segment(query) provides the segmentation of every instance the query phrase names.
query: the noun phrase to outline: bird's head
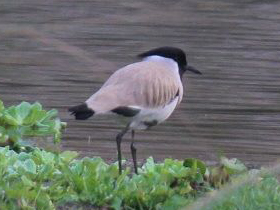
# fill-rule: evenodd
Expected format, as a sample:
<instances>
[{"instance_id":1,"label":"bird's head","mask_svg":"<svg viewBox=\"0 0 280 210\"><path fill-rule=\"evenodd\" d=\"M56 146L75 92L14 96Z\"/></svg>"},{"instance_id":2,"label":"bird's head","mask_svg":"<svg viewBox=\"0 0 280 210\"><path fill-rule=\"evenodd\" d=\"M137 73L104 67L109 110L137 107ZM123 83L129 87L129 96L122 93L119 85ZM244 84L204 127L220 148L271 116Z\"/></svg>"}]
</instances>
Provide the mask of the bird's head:
<instances>
[{"instance_id":1,"label":"bird's head","mask_svg":"<svg viewBox=\"0 0 280 210\"><path fill-rule=\"evenodd\" d=\"M161 48L156 48L140 54L138 56L142 58L143 58L154 55L172 59L178 64L179 68L179 73L182 78L183 73L187 71L190 71L196 74L203 74L195 68L187 64L186 55L184 51L179 48L171 47L159 47Z\"/></svg>"}]
</instances>

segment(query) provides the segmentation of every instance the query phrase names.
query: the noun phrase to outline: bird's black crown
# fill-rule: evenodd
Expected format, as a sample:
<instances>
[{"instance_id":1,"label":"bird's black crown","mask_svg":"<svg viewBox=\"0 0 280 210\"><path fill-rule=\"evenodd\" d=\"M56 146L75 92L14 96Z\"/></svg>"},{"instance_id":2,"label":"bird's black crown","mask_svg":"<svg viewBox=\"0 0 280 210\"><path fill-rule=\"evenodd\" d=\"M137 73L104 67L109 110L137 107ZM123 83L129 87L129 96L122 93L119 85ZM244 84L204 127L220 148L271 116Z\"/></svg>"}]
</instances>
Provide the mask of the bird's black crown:
<instances>
[{"instance_id":1,"label":"bird's black crown","mask_svg":"<svg viewBox=\"0 0 280 210\"><path fill-rule=\"evenodd\" d=\"M149 56L151 56L155 55L164 57L173 59L175 61L178 63L179 67L183 67L187 66L187 64L186 55L184 51L178 48L172 47L159 47L161 48L156 48L140 54L138 56L142 58Z\"/></svg>"}]
</instances>

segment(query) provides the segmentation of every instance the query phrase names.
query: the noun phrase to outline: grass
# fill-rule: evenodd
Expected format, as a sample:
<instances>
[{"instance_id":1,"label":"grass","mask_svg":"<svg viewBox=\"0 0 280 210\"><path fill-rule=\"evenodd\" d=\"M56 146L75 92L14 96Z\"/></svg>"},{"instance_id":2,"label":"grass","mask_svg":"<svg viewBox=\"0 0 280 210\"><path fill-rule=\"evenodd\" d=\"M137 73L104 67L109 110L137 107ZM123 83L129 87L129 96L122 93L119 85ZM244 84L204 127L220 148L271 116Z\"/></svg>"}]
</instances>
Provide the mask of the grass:
<instances>
[{"instance_id":1,"label":"grass","mask_svg":"<svg viewBox=\"0 0 280 210\"><path fill-rule=\"evenodd\" d=\"M274 177L266 177L261 180L257 182L253 183L249 183L244 186L237 189L230 194L229 194L227 198L221 200L213 203L214 204L204 209L218 210L222 209L233 210L253 210L257 209L276 210L280 210L280 188L279 181Z\"/></svg>"},{"instance_id":2,"label":"grass","mask_svg":"<svg viewBox=\"0 0 280 210\"><path fill-rule=\"evenodd\" d=\"M214 191L206 196L197 200L193 203L186 209L197 210L201 209L210 210L252 210L256 209L271 210L276 210L280 209L280 184L278 179L280 172L280 164L278 163L272 167L268 168L263 168L260 170L256 170L254 169L245 174L241 176L236 177L231 184L228 184L222 188Z\"/></svg>"}]
</instances>

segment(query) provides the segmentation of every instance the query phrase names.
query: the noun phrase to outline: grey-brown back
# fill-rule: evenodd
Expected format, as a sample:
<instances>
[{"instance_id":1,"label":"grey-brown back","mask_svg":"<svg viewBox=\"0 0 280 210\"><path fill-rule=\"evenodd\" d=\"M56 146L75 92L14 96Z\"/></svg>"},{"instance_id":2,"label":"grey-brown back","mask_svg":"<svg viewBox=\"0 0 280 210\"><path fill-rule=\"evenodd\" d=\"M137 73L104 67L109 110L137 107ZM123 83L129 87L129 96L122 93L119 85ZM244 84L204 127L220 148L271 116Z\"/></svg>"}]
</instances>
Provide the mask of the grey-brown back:
<instances>
[{"instance_id":1,"label":"grey-brown back","mask_svg":"<svg viewBox=\"0 0 280 210\"><path fill-rule=\"evenodd\" d=\"M183 89L179 75L177 63L170 59L160 58L149 59L123 67L115 72L104 84L101 88L86 101L88 107L95 111L96 114L105 113L119 106L133 106L149 108L154 108L168 104L175 96L179 94L178 104L182 99Z\"/></svg>"}]
</instances>

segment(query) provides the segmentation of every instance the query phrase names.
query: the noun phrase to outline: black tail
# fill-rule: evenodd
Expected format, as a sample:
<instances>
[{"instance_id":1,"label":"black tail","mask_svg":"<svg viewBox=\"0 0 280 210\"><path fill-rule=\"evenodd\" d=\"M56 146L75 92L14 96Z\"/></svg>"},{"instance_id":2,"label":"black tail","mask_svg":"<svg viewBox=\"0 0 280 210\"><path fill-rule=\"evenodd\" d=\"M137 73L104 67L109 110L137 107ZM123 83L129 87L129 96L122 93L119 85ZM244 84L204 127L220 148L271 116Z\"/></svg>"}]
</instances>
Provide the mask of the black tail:
<instances>
[{"instance_id":1,"label":"black tail","mask_svg":"<svg viewBox=\"0 0 280 210\"><path fill-rule=\"evenodd\" d=\"M72 113L70 114L75 116L75 119L80 120L85 120L92 116L94 113L94 111L89 108L88 107L84 102L83 104L69 108L68 111Z\"/></svg>"}]
</instances>

